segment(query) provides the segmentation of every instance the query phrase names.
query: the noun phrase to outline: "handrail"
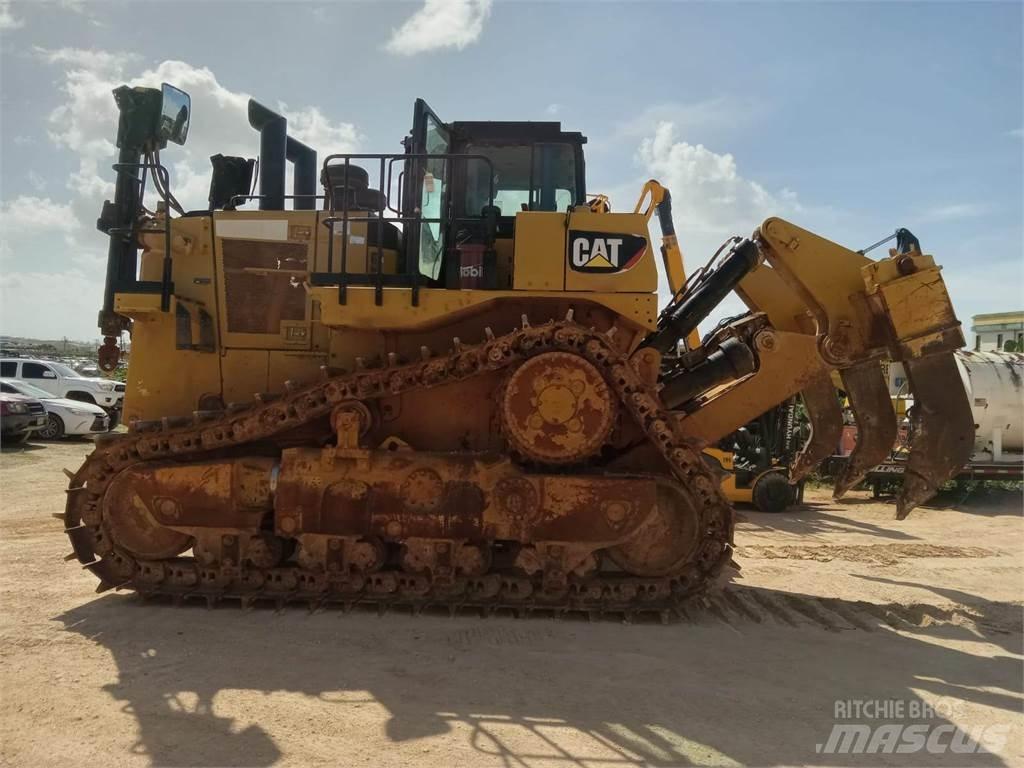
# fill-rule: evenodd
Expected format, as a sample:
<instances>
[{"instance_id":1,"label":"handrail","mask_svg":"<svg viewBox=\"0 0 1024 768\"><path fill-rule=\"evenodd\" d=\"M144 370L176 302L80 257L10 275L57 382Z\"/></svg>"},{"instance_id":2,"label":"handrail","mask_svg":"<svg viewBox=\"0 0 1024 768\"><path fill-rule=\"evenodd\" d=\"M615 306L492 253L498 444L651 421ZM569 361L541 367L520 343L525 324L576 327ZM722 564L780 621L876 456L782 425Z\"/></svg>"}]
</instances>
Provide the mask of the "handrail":
<instances>
[{"instance_id":1,"label":"handrail","mask_svg":"<svg viewBox=\"0 0 1024 768\"><path fill-rule=\"evenodd\" d=\"M390 193L394 179L394 166L396 162L402 162L402 170L397 178L404 183L408 178L405 174L409 161L425 164L428 160L441 160L444 164L444 189L451 190L452 161L480 160L488 166L488 205L493 207L495 182L493 162L483 154L433 153L335 153L325 157L322 166L321 178L326 178L328 167L350 167L353 160L375 160L379 162L378 181L385 204L376 212L377 228L376 261L374 273L375 302L379 307L383 302L384 221L414 224L456 222L461 220L474 221L481 217L447 216L423 217L421 213L409 215L393 206ZM330 216L321 222L332 231L328 241L327 270L333 274L334 244L334 223L343 222L341 262L338 278L338 301L343 305L346 301L347 274L350 214L352 209L348 195L343 196L340 220L336 215L336 195L328 195L330 202ZM414 259L407 249L406 276L410 283L413 305L417 306L420 277L418 257ZM385 210L398 215L385 219ZM369 224L369 216L363 218ZM414 230L417 238L420 230ZM343 159L343 163L332 162Z\"/></svg>"}]
</instances>

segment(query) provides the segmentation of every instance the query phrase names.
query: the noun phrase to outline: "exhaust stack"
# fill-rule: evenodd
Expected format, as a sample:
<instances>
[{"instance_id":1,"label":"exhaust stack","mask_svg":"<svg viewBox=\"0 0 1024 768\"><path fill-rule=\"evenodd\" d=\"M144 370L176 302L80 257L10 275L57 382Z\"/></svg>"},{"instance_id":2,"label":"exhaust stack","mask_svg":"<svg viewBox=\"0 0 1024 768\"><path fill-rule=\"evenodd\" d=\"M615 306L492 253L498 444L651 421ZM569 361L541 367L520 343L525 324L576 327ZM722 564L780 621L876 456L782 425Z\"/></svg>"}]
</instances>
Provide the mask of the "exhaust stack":
<instances>
[{"instance_id":1,"label":"exhaust stack","mask_svg":"<svg viewBox=\"0 0 1024 768\"><path fill-rule=\"evenodd\" d=\"M316 151L294 138L287 135L287 119L251 98L248 107L249 124L260 133L260 167L259 210L283 210L285 206L285 188L286 162L294 163L293 192L293 209L298 210L311 210L316 208L316 171L317 155Z\"/></svg>"}]
</instances>

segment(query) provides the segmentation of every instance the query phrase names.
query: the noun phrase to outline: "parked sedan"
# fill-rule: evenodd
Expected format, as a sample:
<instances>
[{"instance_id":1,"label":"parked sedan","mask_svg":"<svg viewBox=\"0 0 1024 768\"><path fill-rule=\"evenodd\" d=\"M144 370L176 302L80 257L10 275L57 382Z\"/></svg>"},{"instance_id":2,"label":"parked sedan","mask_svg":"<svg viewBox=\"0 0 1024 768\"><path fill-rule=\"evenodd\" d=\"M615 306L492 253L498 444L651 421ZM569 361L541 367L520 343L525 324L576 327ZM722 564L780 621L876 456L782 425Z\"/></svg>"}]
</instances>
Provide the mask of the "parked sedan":
<instances>
[{"instance_id":1,"label":"parked sedan","mask_svg":"<svg viewBox=\"0 0 1024 768\"><path fill-rule=\"evenodd\" d=\"M41 402L46 412L46 422L37 434L41 439L56 440L66 435L84 435L108 432L110 425L110 418L104 409L97 405L76 400L56 397L51 393L19 379L0 379L0 393L25 395Z\"/></svg>"},{"instance_id":2,"label":"parked sedan","mask_svg":"<svg viewBox=\"0 0 1024 768\"><path fill-rule=\"evenodd\" d=\"M7 394L0 392L0 439L7 444L19 444L25 441L35 432L45 426L48 418L41 402L18 394Z\"/></svg>"}]
</instances>

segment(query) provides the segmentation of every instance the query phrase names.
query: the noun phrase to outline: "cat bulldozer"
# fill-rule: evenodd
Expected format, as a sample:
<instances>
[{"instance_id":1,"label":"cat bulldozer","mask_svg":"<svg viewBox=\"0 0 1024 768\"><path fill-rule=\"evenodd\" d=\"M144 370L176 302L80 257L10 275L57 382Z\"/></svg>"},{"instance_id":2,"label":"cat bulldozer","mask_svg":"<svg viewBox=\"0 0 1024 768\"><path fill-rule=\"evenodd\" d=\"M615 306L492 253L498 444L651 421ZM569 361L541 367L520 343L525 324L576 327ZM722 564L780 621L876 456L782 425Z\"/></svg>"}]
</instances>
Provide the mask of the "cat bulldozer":
<instances>
[{"instance_id":1,"label":"cat bulldozer","mask_svg":"<svg viewBox=\"0 0 1024 768\"><path fill-rule=\"evenodd\" d=\"M842 424L829 374L838 369L861 428L859 442L836 488L842 494L885 457L897 426L879 360L902 360L919 403L915 446L898 503L900 517L925 500L965 461L973 441L971 415L951 352L964 342L938 267L906 231L888 257L876 261L776 217L763 221L749 237L730 239L704 267L686 275L672 219L670 192L651 180L632 211L611 212L609 200L586 190L583 136L554 122L443 122L421 99L415 102L412 129L396 154L330 154L318 166L317 151L289 134L286 118L251 100L247 118L259 135L259 159L214 155L208 209L185 211L175 198L159 151L186 140L192 111L188 95L166 84L161 89L122 86L113 92L119 111L114 200L105 202L97 225L109 238L99 358L107 371L118 364L118 339L131 332L123 433L107 436L71 477L63 519L75 559L99 579L98 590L122 589L171 599L352 607L601 614L668 618L710 587L733 557L733 512L701 451L794 394L803 398L813 432L791 467L793 483L834 450ZM699 341L696 328L734 290L750 309ZM657 248L648 229L654 215L661 226ZM659 274L672 295L659 307Z\"/></svg>"}]
</instances>

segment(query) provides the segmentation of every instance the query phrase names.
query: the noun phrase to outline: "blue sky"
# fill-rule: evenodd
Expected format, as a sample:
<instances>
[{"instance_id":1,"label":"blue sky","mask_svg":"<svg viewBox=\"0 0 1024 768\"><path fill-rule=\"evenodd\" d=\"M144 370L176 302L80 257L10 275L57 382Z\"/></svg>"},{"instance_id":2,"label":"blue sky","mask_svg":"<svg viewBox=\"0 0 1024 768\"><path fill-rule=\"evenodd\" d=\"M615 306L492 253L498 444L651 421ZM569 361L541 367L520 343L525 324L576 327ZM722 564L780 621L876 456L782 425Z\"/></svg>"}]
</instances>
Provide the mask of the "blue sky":
<instances>
[{"instance_id":1,"label":"blue sky","mask_svg":"<svg viewBox=\"0 0 1024 768\"><path fill-rule=\"evenodd\" d=\"M656 175L673 190L680 239L691 267L703 262L729 233L749 233L765 216L777 214L856 249L904 226L911 228L942 265L964 325L974 313L1024 308L1022 4L1018 3L548 3L456 1L321 4L296 2L94 3L0 1L0 333L92 338L101 295L105 243L92 224L109 189L115 125L110 88L123 82L158 86L161 79L177 81L194 96L190 144L165 152L179 196L200 208L207 192L210 153L257 154L257 135L245 123L244 100L250 95L286 113L293 133L320 150L398 151L417 96L425 98L444 119L556 119L588 136L588 191L609 191L618 210L632 205L644 179Z\"/></svg>"}]
</instances>

